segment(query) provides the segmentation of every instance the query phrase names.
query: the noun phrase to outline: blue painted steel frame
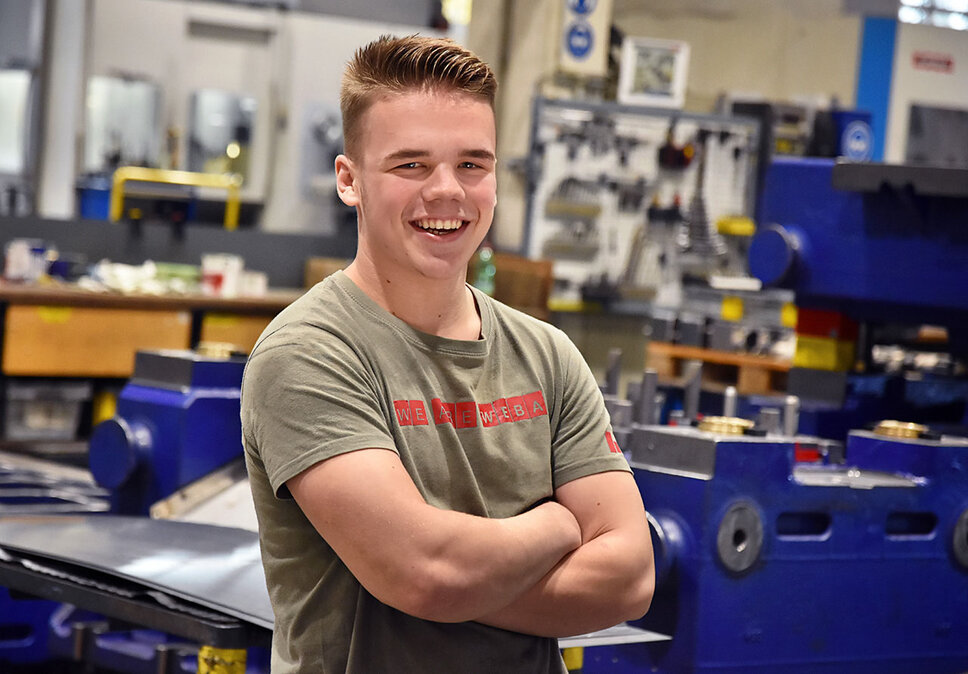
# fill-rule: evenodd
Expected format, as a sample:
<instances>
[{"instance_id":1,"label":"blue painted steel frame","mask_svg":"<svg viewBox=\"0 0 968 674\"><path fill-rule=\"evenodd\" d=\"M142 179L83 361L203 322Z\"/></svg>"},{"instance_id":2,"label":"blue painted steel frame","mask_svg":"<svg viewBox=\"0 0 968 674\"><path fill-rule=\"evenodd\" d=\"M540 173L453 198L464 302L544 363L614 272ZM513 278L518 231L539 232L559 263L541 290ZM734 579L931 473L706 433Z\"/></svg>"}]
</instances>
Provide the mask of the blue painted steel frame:
<instances>
[{"instance_id":1,"label":"blue painted steel frame","mask_svg":"<svg viewBox=\"0 0 968 674\"><path fill-rule=\"evenodd\" d=\"M112 455L131 454L138 465L125 483L117 488L113 497L114 512L147 515L151 505L242 455L239 409L240 390L244 361L229 361L194 363L194 376L189 388L176 390L131 382L126 385L119 396L116 415L132 427L146 430L151 439L147 448L134 447L118 434L101 434L97 428L92 437L91 455L92 470L96 476L105 472L104 465L94 466L109 460ZM109 444L106 448L97 445L102 439Z\"/></svg>"},{"instance_id":2,"label":"blue painted steel frame","mask_svg":"<svg viewBox=\"0 0 968 674\"><path fill-rule=\"evenodd\" d=\"M968 448L889 439L854 433L847 445L847 463L861 468L920 475L925 480L917 487L879 487L872 489L806 486L793 479L795 442L791 439L752 442L722 435L715 445L715 475L707 480L632 466L649 512L681 535L673 573L658 593L642 627L674 635L671 643L644 648L617 649L608 657L616 670L597 662L586 663L586 674L602 671L700 672L899 673L968 671L968 570L956 564L951 548L955 521L968 507ZM717 529L728 506L741 501L752 504L763 520L763 551L754 566L744 573L729 572L717 558ZM781 513L829 514L831 527L820 535L782 536L776 530ZM938 523L929 535L891 536L884 530L889 513L934 513ZM668 427L658 433L678 433Z\"/></svg>"},{"instance_id":3,"label":"blue painted steel frame","mask_svg":"<svg viewBox=\"0 0 968 674\"><path fill-rule=\"evenodd\" d=\"M968 199L947 197L923 197L906 190L883 189L875 194L837 190L830 184L834 161L825 159L776 158L767 172L760 210L761 221L750 250L750 267L755 276L776 266L776 247L756 246L768 226L778 224L795 237L795 259L788 285L795 291L798 305L841 310L858 320L935 324L968 327L968 221Z\"/></svg>"},{"instance_id":4,"label":"blue painted steel frame","mask_svg":"<svg viewBox=\"0 0 968 674\"><path fill-rule=\"evenodd\" d=\"M878 17L865 17L863 22L861 52L858 66L856 96L857 108L871 111L871 124L874 138L872 158L877 161L883 160L890 101L890 95L893 78L893 67L897 28L897 22L894 18Z\"/></svg>"},{"instance_id":5,"label":"blue painted steel frame","mask_svg":"<svg viewBox=\"0 0 968 674\"><path fill-rule=\"evenodd\" d=\"M52 601L23 598L14 598L6 588L0 588L0 671L4 670L6 665L24 665L44 662L48 657L48 620L59 604Z\"/></svg>"}]
</instances>

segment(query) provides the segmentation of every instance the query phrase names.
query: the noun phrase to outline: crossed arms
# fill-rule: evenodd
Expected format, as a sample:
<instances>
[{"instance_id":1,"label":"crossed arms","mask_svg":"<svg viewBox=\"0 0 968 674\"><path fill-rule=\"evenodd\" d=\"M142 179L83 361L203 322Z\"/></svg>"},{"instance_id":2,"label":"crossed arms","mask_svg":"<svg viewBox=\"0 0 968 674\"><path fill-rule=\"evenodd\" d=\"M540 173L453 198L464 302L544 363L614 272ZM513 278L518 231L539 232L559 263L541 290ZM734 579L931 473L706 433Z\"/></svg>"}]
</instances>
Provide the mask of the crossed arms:
<instances>
[{"instance_id":1,"label":"crossed arms","mask_svg":"<svg viewBox=\"0 0 968 674\"><path fill-rule=\"evenodd\" d=\"M475 621L523 633L554 637L583 633L641 617L649 607L654 587L651 540L641 498L630 474L618 471L595 474L569 482L556 490L554 499L512 518L492 519L440 509L426 503L395 452L382 449L365 449L336 456L314 465L288 481L287 486L304 513L362 585L380 601L416 617L441 622Z\"/></svg>"}]
</instances>

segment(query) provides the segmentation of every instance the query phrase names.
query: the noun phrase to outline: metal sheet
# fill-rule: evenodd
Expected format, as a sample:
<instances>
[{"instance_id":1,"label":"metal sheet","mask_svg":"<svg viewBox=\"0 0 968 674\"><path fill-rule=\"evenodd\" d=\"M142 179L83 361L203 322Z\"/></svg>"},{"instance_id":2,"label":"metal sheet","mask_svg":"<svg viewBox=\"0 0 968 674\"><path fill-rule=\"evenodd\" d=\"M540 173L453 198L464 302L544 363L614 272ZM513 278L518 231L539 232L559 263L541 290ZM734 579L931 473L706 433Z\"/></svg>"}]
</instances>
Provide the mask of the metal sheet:
<instances>
[{"instance_id":1,"label":"metal sheet","mask_svg":"<svg viewBox=\"0 0 968 674\"><path fill-rule=\"evenodd\" d=\"M77 568L103 573L161 591L269 630L273 628L273 617L262 569L257 532L197 523L110 515L0 517L0 549L70 564ZM623 624L600 632L559 639L561 648L669 640L668 636Z\"/></svg>"},{"instance_id":2,"label":"metal sheet","mask_svg":"<svg viewBox=\"0 0 968 674\"><path fill-rule=\"evenodd\" d=\"M273 617L262 568L257 533L245 530L195 523L109 515L93 516L64 516L0 518L0 547L21 553L46 558L105 573L150 587L229 615L257 626L272 629Z\"/></svg>"},{"instance_id":3,"label":"metal sheet","mask_svg":"<svg viewBox=\"0 0 968 674\"><path fill-rule=\"evenodd\" d=\"M95 484L88 473L68 467L59 468L55 463L0 452L0 516L65 513L95 513L109 511L109 493Z\"/></svg>"},{"instance_id":4,"label":"metal sheet","mask_svg":"<svg viewBox=\"0 0 968 674\"><path fill-rule=\"evenodd\" d=\"M656 632L646 630L623 623L619 625L592 633L558 639L559 647L563 648L578 647L589 647L663 641L669 641L672 637Z\"/></svg>"}]
</instances>

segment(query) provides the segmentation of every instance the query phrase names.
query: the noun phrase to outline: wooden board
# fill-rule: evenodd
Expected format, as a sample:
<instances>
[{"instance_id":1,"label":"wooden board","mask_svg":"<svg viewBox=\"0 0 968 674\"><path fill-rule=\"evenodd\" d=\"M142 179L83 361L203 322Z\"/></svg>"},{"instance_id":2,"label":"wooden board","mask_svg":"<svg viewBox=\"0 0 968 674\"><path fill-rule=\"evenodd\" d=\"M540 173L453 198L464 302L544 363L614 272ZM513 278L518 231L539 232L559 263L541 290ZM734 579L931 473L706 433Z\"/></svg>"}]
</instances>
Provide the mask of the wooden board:
<instances>
[{"instance_id":1,"label":"wooden board","mask_svg":"<svg viewBox=\"0 0 968 674\"><path fill-rule=\"evenodd\" d=\"M189 311L176 311L67 307L63 306L11 305L6 308L2 362L3 374L10 376L31 376L128 377L132 374L136 351L144 349L186 349L190 347L191 333L191 317Z\"/></svg>"},{"instance_id":2,"label":"wooden board","mask_svg":"<svg viewBox=\"0 0 968 674\"><path fill-rule=\"evenodd\" d=\"M231 344L236 352L250 353L258 338L271 320L273 316L232 314L209 312L203 316L200 337L200 342L217 342Z\"/></svg>"},{"instance_id":3,"label":"wooden board","mask_svg":"<svg viewBox=\"0 0 968 674\"><path fill-rule=\"evenodd\" d=\"M656 370L661 382L676 384L683 374L683 364L691 359L703 362L702 380L704 389L722 391L728 386L734 386L739 394L755 394L772 395L785 393L787 374L791 366L790 362L770 357L737 352L719 351L660 342L651 342L647 345L646 366Z\"/></svg>"}]
</instances>

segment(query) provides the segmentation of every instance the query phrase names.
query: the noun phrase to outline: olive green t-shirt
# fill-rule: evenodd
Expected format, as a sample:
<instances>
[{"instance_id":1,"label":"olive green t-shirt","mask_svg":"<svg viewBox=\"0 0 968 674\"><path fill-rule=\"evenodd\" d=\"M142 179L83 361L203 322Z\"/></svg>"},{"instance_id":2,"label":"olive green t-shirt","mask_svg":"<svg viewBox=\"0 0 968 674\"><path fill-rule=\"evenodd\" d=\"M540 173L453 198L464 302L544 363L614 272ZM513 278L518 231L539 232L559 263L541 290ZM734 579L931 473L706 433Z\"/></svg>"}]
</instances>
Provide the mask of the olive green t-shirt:
<instances>
[{"instance_id":1,"label":"olive green t-shirt","mask_svg":"<svg viewBox=\"0 0 968 674\"><path fill-rule=\"evenodd\" d=\"M590 474L629 468L612 435L600 390L576 348L560 330L500 304L472 288L482 318L482 338L475 341L451 340L419 332L379 307L341 271L315 286L272 321L250 355L243 382L242 405L243 442L257 512L267 585L275 616L272 661L273 674L348 672L367 674L395 672L544 673L564 671L556 640L514 633L473 622L446 624L417 619L384 604L366 592L289 496L285 482L314 464L338 454L366 448L383 448L396 451L425 500L436 507L492 518L513 517L549 496L562 484Z\"/></svg>"}]
</instances>

